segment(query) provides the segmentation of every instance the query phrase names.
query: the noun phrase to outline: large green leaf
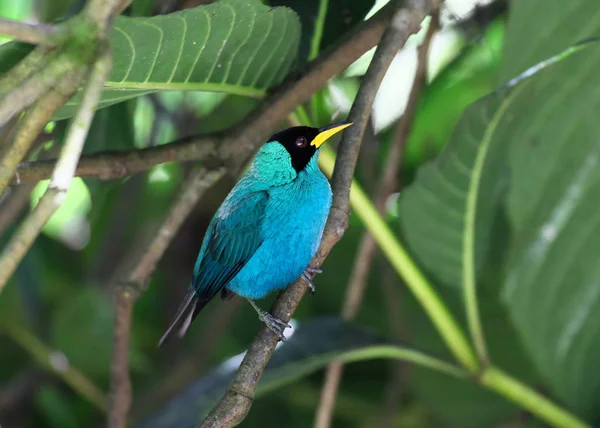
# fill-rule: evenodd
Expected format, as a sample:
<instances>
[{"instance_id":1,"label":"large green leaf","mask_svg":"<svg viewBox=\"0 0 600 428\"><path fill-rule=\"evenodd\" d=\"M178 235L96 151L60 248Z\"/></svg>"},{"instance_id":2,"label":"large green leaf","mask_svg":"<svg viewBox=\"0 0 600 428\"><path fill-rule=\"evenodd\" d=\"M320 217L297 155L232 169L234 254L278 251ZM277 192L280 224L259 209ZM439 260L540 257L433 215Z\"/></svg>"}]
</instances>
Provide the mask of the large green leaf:
<instances>
[{"instance_id":1,"label":"large green leaf","mask_svg":"<svg viewBox=\"0 0 600 428\"><path fill-rule=\"evenodd\" d=\"M513 0L510 3L510 10L503 56L503 65L501 69L500 78L504 81L523 71L527 68L584 39L595 36L599 36L600 18L600 11L597 0L529 0L525 1Z\"/></svg>"},{"instance_id":2,"label":"large green leaf","mask_svg":"<svg viewBox=\"0 0 600 428\"><path fill-rule=\"evenodd\" d=\"M506 210L514 240L503 295L504 302L530 356L553 393L583 415L592 416L599 403L600 376L590 376L600 355L600 341L596 341L600 316L592 309L600 295L596 256L599 249L600 233L596 228L597 199L600 195L600 174L596 164L600 157L600 146L596 136L600 133L600 124L595 117L600 108L600 54L598 46L589 46L507 90L499 91L473 105L462 118L447 149L433 162L421 170L414 184L401 199L401 224L404 235L417 258L437 280L454 285L486 280L483 275L474 276L475 268L479 274L488 256L486 251L497 243L489 238L502 211Z\"/></svg>"},{"instance_id":3,"label":"large green leaf","mask_svg":"<svg viewBox=\"0 0 600 428\"><path fill-rule=\"evenodd\" d=\"M410 386L420 402L426 405L440 421L437 426L463 428L498 427L517 418L522 409L507 399L475 383L467 382L415 366L411 371ZM529 385L539 385L539 377L519 340L516 330L512 325L506 310L502 305L498 296L499 282L491 283L495 277L494 272L485 272L485 276L490 282L480 289L479 298L483 328L486 333L487 345L494 364L521 381ZM440 338L438 333L419 305L412 296L407 296L403 301L402 309L405 319L410 320L411 343L419 349L449 358L452 358L447 347ZM457 314L462 326L466 330L461 297L447 287L438 287L437 291L453 313ZM506 246L495 238L501 236L505 229L499 226L494 235L494 244L501 248ZM493 256L502 259L503 255L494 252Z\"/></svg>"},{"instance_id":4,"label":"large green leaf","mask_svg":"<svg viewBox=\"0 0 600 428\"><path fill-rule=\"evenodd\" d=\"M522 125L522 138L513 140L509 152L511 171L507 208L515 239L503 296L528 350L554 393L583 415L600 417L600 377L596 369L600 354L600 310L600 273L598 259L600 248L600 220L598 205L600 198L600 123L596 115L600 110L600 50L593 48L555 66L555 78L548 72L536 79L538 91L529 91L530 108L527 116L528 126Z\"/></svg>"},{"instance_id":5,"label":"large green leaf","mask_svg":"<svg viewBox=\"0 0 600 428\"><path fill-rule=\"evenodd\" d=\"M518 87L511 90L495 93L469 107L457 125L452 139L440 156L420 169L413 185L406 189L400 199L400 224L403 235L417 259L440 283L461 288L465 273L480 270L487 251L489 235L502 188L506 182L503 157L505 146L502 142L507 141L507 133L515 116L506 113L522 89Z\"/></svg>"},{"instance_id":6,"label":"large green leaf","mask_svg":"<svg viewBox=\"0 0 600 428\"><path fill-rule=\"evenodd\" d=\"M289 70L297 54L300 37L300 25L298 17L294 11L285 7L268 8L258 0L221 0L214 3L162 16L133 18L122 16L116 19L112 36L112 44L114 52L114 64L99 106L104 107L127 99L160 90L198 90L220 92L256 97L265 95L267 89L280 83ZM20 44L5 45L0 53L3 72L30 49ZM57 115L57 119L73 116L78 97L74 97Z\"/></svg>"},{"instance_id":7,"label":"large green leaf","mask_svg":"<svg viewBox=\"0 0 600 428\"><path fill-rule=\"evenodd\" d=\"M335 318L322 318L304 322L288 341L277 349L264 372L257 390L257 397L318 370L335 360L339 360L347 362L381 358L391 358L429 360L427 355L406 347L401 346L358 327ZM138 426L148 428L178 427L182 428L195 426L201 418L221 396L236 370L242 357L238 356L223 363L209 374L191 384L180 396L176 397ZM459 375L460 370L455 369L451 364L443 366Z\"/></svg>"}]
</instances>

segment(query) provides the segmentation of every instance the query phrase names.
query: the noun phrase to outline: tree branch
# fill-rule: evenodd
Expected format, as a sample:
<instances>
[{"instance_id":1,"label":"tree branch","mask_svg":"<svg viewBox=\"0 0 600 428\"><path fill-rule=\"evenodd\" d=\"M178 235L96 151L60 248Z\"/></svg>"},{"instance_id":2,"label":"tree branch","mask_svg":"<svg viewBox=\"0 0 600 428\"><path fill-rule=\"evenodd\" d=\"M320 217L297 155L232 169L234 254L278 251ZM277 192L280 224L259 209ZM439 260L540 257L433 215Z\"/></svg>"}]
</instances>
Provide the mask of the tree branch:
<instances>
[{"instance_id":1,"label":"tree branch","mask_svg":"<svg viewBox=\"0 0 600 428\"><path fill-rule=\"evenodd\" d=\"M107 48L100 56L93 67L83 92L81 103L75 116L70 123L65 142L51 179L49 186L36 207L25 219L0 256L0 292L48 220L63 202L74 173L93 116L95 107L100 97L104 81L108 78L112 62L112 52ZM76 90L85 68L83 68L71 76L72 80L68 89L69 97Z\"/></svg>"},{"instance_id":2,"label":"tree branch","mask_svg":"<svg viewBox=\"0 0 600 428\"><path fill-rule=\"evenodd\" d=\"M239 166L262 144L272 130L298 105L308 100L312 94L324 86L331 77L341 72L377 43L390 19L390 5L387 5L369 20L362 23L339 44L325 51L303 71L293 75L254 111L225 135L218 134L183 138L163 146L132 151L100 153L82 157L75 175L96 177L104 179L118 178L129 173L141 172L161 163L176 161L198 161L216 158L228 164ZM48 178L52 170L53 159L48 161L25 163L19 166L18 171L21 182L26 183ZM110 162L117 166L111 167Z\"/></svg>"},{"instance_id":3,"label":"tree branch","mask_svg":"<svg viewBox=\"0 0 600 428\"><path fill-rule=\"evenodd\" d=\"M316 267L320 266L334 245L341 239L348 225L349 209L349 191L361 141L369 117L376 92L394 56L410 35L417 30L424 17L432 8L432 1L420 0L410 1L409 7L400 7L404 3L392 2L393 18L382 39L366 74L348 118L355 124L344 132L332 180L334 195L333 204L319 250L310 266ZM240 423L245 417L251 407L257 383L276 346L278 337L265 326L251 345L225 394L200 425L200 427L231 427ZM272 310L272 314L288 322L307 288L303 280L299 280L284 291L276 301Z\"/></svg>"},{"instance_id":4,"label":"tree branch","mask_svg":"<svg viewBox=\"0 0 600 428\"><path fill-rule=\"evenodd\" d=\"M0 161L0 195L4 192L10 182L14 179L18 181L18 176L16 173L18 164L29 151L33 145L36 138L46 125L51 118L72 95L76 89L73 84L68 87L52 90L38 100L32 108L21 118L16 130L14 140L10 146L5 150L4 155Z\"/></svg>"},{"instance_id":5,"label":"tree branch","mask_svg":"<svg viewBox=\"0 0 600 428\"><path fill-rule=\"evenodd\" d=\"M142 255L126 279L116 287L114 341L111 368L111 403L108 424L109 428L121 428L126 426L129 410L131 406L131 385L129 373L129 355L128 350L129 344L133 303L145 289L148 281L156 266L175 234L203 194L208 189L226 173L224 167L213 171L202 169L193 173L191 178L187 179L188 184L174 203L167 217L163 222L148 248Z\"/></svg>"},{"instance_id":6,"label":"tree branch","mask_svg":"<svg viewBox=\"0 0 600 428\"><path fill-rule=\"evenodd\" d=\"M395 187L409 133L415 114L420 92L426 83L427 61L431 40L439 28L439 14L436 9L432 14L432 18L425 37L419 49L415 77L404 113L397 125L392 138L393 144L387 155L387 159L382 176L376 188L375 205L380 213L384 212L386 199ZM346 320L351 320L355 318L361 305L373 259L377 249L377 243L367 230L361 239L347 288L341 316ZM334 362L327 367L321 395L320 403L315 416L315 428L330 428L335 406L336 398L343 371L344 364L340 362Z\"/></svg>"},{"instance_id":7,"label":"tree branch","mask_svg":"<svg viewBox=\"0 0 600 428\"><path fill-rule=\"evenodd\" d=\"M59 32L59 27L52 25L43 23L31 24L3 18L0 18L0 35L11 37L19 41L48 46L55 46L58 42L56 37Z\"/></svg>"}]
</instances>

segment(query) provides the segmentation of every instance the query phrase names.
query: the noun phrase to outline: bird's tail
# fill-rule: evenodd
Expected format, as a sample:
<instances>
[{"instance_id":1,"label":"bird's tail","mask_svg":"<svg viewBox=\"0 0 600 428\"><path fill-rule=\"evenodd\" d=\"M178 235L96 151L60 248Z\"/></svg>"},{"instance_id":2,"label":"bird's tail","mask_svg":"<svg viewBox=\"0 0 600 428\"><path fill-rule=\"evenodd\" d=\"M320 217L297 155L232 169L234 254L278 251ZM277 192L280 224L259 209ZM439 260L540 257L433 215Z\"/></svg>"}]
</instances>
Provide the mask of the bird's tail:
<instances>
[{"instance_id":1,"label":"bird's tail","mask_svg":"<svg viewBox=\"0 0 600 428\"><path fill-rule=\"evenodd\" d=\"M189 290L177 311L175 318L161 338L158 343L158 348L169 341L175 332L179 338L183 337L187 331L191 323L196 317L201 310L208 302L208 300L200 298L194 290Z\"/></svg>"}]
</instances>

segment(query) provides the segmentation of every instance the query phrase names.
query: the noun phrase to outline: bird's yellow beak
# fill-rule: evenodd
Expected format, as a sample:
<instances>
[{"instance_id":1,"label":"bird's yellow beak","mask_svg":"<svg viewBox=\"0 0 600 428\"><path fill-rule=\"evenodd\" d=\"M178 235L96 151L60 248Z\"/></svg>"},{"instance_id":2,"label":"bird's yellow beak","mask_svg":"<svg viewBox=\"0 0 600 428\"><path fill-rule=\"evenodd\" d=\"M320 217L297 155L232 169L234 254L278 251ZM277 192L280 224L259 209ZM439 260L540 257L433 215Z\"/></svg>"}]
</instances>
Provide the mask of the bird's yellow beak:
<instances>
[{"instance_id":1,"label":"bird's yellow beak","mask_svg":"<svg viewBox=\"0 0 600 428\"><path fill-rule=\"evenodd\" d=\"M311 145L316 147L317 149L327 140L337 133L350 126L352 122L347 121L333 124L323 127L319 129L319 134L312 140Z\"/></svg>"}]
</instances>

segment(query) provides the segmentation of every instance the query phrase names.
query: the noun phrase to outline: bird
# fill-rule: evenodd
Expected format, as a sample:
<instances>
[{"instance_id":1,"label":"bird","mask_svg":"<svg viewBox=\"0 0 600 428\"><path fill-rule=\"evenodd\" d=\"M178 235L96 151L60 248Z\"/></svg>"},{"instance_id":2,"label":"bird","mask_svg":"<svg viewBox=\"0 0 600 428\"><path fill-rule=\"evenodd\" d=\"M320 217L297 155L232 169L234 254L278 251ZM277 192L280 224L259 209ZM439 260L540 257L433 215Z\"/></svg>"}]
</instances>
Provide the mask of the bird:
<instances>
[{"instance_id":1,"label":"bird","mask_svg":"<svg viewBox=\"0 0 600 428\"><path fill-rule=\"evenodd\" d=\"M301 276L305 279L313 294L312 274L321 273L321 269L312 269L309 265L319 246L332 201L332 191L327 179L318 167L318 157L323 143L337 133L352 125L348 120L319 128L304 126L294 126L272 135L257 152L245 174L238 181L219 207L208 226L196 261L190 286L172 322L158 343L159 348L175 334L181 338L185 335L190 325L204 307L218 294L226 301L236 295L246 298L258 314L259 319L284 342L284 331L288 324L258 306L255 302L273 292L283 290Z\"/></svg>"}]
</instances>

